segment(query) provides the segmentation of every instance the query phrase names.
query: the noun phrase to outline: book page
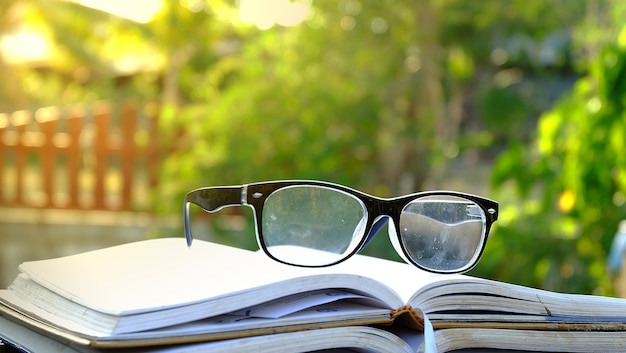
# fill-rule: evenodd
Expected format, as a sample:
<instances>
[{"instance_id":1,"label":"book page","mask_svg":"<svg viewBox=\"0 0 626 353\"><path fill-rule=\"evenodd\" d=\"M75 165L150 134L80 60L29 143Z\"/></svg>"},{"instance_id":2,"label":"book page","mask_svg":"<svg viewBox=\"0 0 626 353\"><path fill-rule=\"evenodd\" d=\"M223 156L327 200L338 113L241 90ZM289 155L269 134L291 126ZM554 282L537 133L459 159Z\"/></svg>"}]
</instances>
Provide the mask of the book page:
<instances>
[{"instance_id":1,"label":"book page","mask_svg":"<svg viewBox=\"0 0 626 353\"><path fill-rule=\"evenodd\" d=\"M431 274L404 263L357 255L337 265L323 268L304 268L285 265L271 260L264 253L244 250L198 240L188 249L183 238L166 238L137 242L61 258L23 263L20 267L23 275L12 284L11 290L65 320L74 321L104 335L116 335L154 329L194 321L243 309L285 296L322 289L342 289L355 294L372 298L369 304L390 310L403 308L407 299L424 285L448 280L457 276Z\"/></svg>"},{"instance_id":2,"label":"book page","mask_svg":"<svg viewBox=\"0 0 626 353\"><path fill-rule=\"evenodd\" d=\"M325 289L295 294L277 299L250 307L241 309L228 314L246 318L250 317L275 319L309 308L342 300L355 299L364 299L368 297L349 292L335 289ZM384 303L380 303L381 307L384 307Z\"/></svg>"},{"instance_id":3,"label":"book page","mask_svg":"<svg viewBox=\"0 0 626 353\"><path fill-rule=\"evenodd\" d=\"M216 316L196 321L151 330L127 333L116 335L104 335L74 322L62 319L17 297L11 300L20 306L14 310L0 305L0 315L15 318L22 321L26 326L31 325L52 335L64 337L69 340L104 348L115 348L147 344L153 344L157 341L166 344L179 343L193 341L208 341L262 334L294 331L302 329L325 327L333 327L369 323L389 324L391 320L386 309L375 308L354 302L341 300L310 307L288 314L279 318L265 318L237 315L231 313ZM15 295L11 292L4 290L3 297ZM61 327L62 332L54 328ZM37 317L35 321L30 317Z\"/></svg>"},{"instance_id":4,"label":"book page","mask_svg":"<svg viewBox=\"0 0 626 353\"><path fill-rule=\"evenodd\" d=\"M372 327L362 326L350 326L348 327L328 328L260 336L188 345L159 349L151 349L150 352L167 353L201 352L224 353L236 352L241 353L282 353L305 352L329 350L333 352L344 351L339 349L349 349L353 352L374 353L414 353L414 349L401 338L388 331Z\"/></svg>"},{"instance_id":5,"label":"book page","mask_svg":"<svg viewBox=\"0 0 626 353\"><path fill-rule=\"evenodd\" d=\"M465 278L468 277L464 275L446 274L437 274L421 270L413 265L405 263L356 254L346 261L336 265L316 270L330 274L337 273L352 274L372 279L383 284L388 288L396 292L399 299L393 307L397 309L410 302L411 298L423 288L429 286Z\"/></svg>"},{"instance_id":6,"label":"book page","mask_svg":"<svg viewBox=\"0 0 626 353\"><path fill-rule=\"evenodd\" d=\"M450 320L471 320L474 314L477 318L482 315L489 314L493 318L500 317L497 321L506 322L517 315L536 316L533 322L541 320L548 322L592 321L599 322L626 322L626 300L619 298L560 293L553 292L485 279L463 276L463 277L437 283L431 283L411 299L411 303L422 309L431 319L436 318L444 319L447 315Z\"/></svg>"},{"instance_id":7,"label":"book page","mask_svg":"<svg viewBox=\"0 0 626 353\"><path fill-rule=\"evenodd\" d=\"M407 264L357 255L339 265L323 268L301 268L277 263L260 252L254 252L197 240L191 248L187 248L183 238L165 238L132 243L61 258L22 263L19 269L34 281L72 301L99 311L116 315L125 315L177 306L182 306L211 298L222 297L279 282L305 278L311 276L317 280L322 276L326 277L324 285L331 285L335 288L367 287L359 284L360 279L369 280L368 286L374 294L392 308L401 307L414 291L430 281L447 278L422 271ZM387 284L378 288L371 283L372 279ZM353 275L352 281L344 281L342 274Z\"/></svg>"},{"instance_id":8,"label":"book page","mask_svg":"<svg viewBox=\"0 0 626 353\"><path fill-rule=\"evenodd\" d=\"M502 329L481 329L469 328L467 329L448 329L435 331L438 352L443 353L466 348L485 348L502 350L552 352L570 352L587 353L592 352L615 353L623 353L626 349L626 331L616 332L580 332L558 331Z\"/></svg>"},{"instance_id":9,"label":"book page","mask_svg":"<svg viewBox=\"0 0 626 353\"><path fill-rule=\"evenodd\" d=\"M20 267L22 273L10 287L11 291L65 320L74 321L102 335L117 335L179 324L228 313L289 295L321 289L344 289L355 294L372 298L371 305L388 309L390 317L391 310L405 306L401 296L392 286L397 284L412 289L419 287L423 272L406 264L361 256L357 256L336 266L321 268L302 268L276 263L261 252L254 252L197 240L192 247L188 249L183 238L167 238L137 242L61 258L23 263ZM387 280L389 284L379 283L376 279Z\"/></svg>"},{"instance_id":10,"label":"book page","mask_svg":"<svg viewBox=\"0 0 626 353\"><path fill-rule=\"evenodd\" d=\"M206 242L198 241L189 249L182 238L166 238L136 242L60 258L23 263L19 268L21 272L26 273L31 279L71 300L96 310L117 315L158 309L168 306L184 305L211 297L219 296L295 276L294 269L269 261L262 261L254 252Z\"/></svg>"}]
</instances>

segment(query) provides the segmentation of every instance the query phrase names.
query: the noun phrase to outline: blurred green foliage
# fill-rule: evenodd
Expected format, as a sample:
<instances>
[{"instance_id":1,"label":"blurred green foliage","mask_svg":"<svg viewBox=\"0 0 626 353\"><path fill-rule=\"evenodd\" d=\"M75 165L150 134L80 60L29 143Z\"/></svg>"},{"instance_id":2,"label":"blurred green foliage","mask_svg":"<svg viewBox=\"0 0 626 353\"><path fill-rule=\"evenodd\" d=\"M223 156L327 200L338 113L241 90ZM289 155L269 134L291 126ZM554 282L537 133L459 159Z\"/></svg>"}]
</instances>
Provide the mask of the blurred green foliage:
<instances>
[{"instance_id":1,"label":"blurred green foliage","mask_svg":"<svg viewBox=\"0 0 626 353\"><path fill-rule=\"evenodd\" d=\"M494 169L493 183L509 193L513 187L520 197L504 207L502 220L505 224L490 244L492 250L489 261L495 274L506 277L516 275L520 281L543 287L582 292L603 292L611 287L611 279L606 270L605 260L619 222L626 218L626 154L626 56L626 26L617 40L604 46L591 62L587 75L576 82L571 91L564 95L553 108L541 116L535 137L530 145L516 144L501 156ZM503 251L507 247L517 251Z\"/></svg>"},{"instance_id":2,"label":"blurred green foliage","mask_svg":"<svg viewBox=\"0 0 626 353\"><path fill-rule=\"evenodd\" d=\"M419 190L444 178L449 164L466 156L483 156L489 158L512 139L523 140L533 128L534 118L552 102L544 96L563 90L572 75L568 51L569 39L563 28L581 21L585 15L584 2L569 2L565 8L549 4L528 5L521 1L493 1L482 4L468 4L462 1L370 1L343 0L338 2L315 2L310 17L300 26L288 28L278 26L262 32L246 26L235 26L221 33L233 50L219 55L208 55L201 50L220 43L209 33L205 46L191 46L184 65L171 59L174 70L180 70L163 114L166 131L183 131L184 137L176 147L180 151L165 168L171 179L189 181L172 185L163 198L178 198L192 185L235 183L281 178L316 178L344 183L384 196ZM194 28L204 28L196 23L169 19ZM541 59L541 50L556 54L552 57ZM543 38L553 38L556 44L542 44ZM175 44L167 49L177 54L181 51ZM177 17L179 12L172 11L168 17ZM535 21L540 15L550 20Z\"/></svg>"},{"instance_id":3,"label":"blurred green foliage","mask_svg":"<svg viewBox=\"0 0 626 353\"><path fill-rule=\"evenodd\" d=\"M611 280L604 263L618 221L625 217L626 182L624 97L626 93L624 34L618 38L626 8L619 0L476 0L356 0L284 2L310 11L301 23L291 27L265 22L256 26L239 13L244 4L271 4L263 1L207 0L163 1L161 11L148 23L138 23L92 10L69 1L9 0L0 4L0 32L9 34L22 25L15 17L42 31L57 49L50 65L36 68L7 64L0 54L0 76L7 78L0 83L0 110L8 111L31 107L95 101L101 99L151 101L159 102L160 136L166 156L154 208L156 212L179 213L183 194L196 187L281 179L319 179L342 183L379 196L392 196L430 188L451 187L497 199L503 207L483 258L472 274L555 290L612 294ZM222 210L228 217L207 216L215 226L211 231L223 242L254 248L250 210ZM371 253L394 258L393 249L382 236L366 249ZM280 11L260 6L251 13L271 15Z\"/></svg>"}]
</instances>

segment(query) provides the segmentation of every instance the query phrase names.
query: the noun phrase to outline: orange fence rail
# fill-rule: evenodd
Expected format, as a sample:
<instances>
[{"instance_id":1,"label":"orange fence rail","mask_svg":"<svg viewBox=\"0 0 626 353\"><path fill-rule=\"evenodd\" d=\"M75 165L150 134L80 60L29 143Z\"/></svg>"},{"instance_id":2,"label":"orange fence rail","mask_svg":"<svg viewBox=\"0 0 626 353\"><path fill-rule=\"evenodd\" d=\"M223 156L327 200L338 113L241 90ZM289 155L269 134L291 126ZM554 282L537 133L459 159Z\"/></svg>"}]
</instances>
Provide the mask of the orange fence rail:
<instances>
[{"instance_id":1,"label":"orange fence rail","mask_svg":"<svg viewBox=\"0 0 626 353\"><path fill-rule=\"evenodd\" d=\"M17 207L92 210L144 210L148 208L149 193L157 186L158 149L157 120L149 105L139 107L133 104L113 105L107 101L87 107L78 106L64 109L57 107L45 107L33 111L25 110L0 115L0 206Z\"/></svg>"}]
</instances>

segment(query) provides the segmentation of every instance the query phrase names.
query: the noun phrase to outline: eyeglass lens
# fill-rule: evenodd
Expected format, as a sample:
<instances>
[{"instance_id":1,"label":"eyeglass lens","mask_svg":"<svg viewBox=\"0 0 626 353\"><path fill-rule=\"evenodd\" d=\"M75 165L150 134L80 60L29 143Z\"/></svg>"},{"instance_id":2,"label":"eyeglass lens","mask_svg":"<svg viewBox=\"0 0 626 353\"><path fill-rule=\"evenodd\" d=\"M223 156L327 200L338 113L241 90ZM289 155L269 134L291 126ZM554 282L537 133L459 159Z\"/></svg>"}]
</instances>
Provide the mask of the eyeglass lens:
<instances>
[{"instance_id":1,"label":"eyeglass lens","mask_svg":"<svg viewBox=\"0 0 626 353\"><path fill-rule=\"evenodd\" d=\"M362 201L353 195L334 189L321 186L297 185L279 189L268 196L263 206L260 234L265 247L270 255L281 261L304 266L323 266L342 260L356 249L363 238L368 216L366 208ZM468 268L476 262L481 250L486 231L486 216L482 208L472 201L458 196L432 195L417 198L407 203L401 211L399 223L400 238L405 254L413 262L427 269L438 271L457 271ZM389 224L390 235L395 237L395 225Z\"/></svg>"},{"instance_id":2,"label":"eyeglass lens","mask_svg":"<svg viewBox=\"0 0 626 353\"><path fill-rule=\"evenodd\" d=\"M425 268L440 271L455 271L466 268L474 264L480 254L486 233L486 216L482 208L472 201L461 197L442 195L435 195L418 198L408 203L401 212L399 225L400 239L408 257L414 262Z\"/></svg>"},{"instance_id":3,"label":"eyeglass lens","mask_svg":"<svg viewBox=\"0 0 626 353\"><path fill-rule=\"evenodd\" d=\"M272 256L284 262L306 266L322 266L342 260L357 247L363 236L367 215L365 207L360 200L347 193L324 187L303 185L282 188L269 195L263 206L261 229L262 239L267 250Z\"/></svg>"}]
</instances>

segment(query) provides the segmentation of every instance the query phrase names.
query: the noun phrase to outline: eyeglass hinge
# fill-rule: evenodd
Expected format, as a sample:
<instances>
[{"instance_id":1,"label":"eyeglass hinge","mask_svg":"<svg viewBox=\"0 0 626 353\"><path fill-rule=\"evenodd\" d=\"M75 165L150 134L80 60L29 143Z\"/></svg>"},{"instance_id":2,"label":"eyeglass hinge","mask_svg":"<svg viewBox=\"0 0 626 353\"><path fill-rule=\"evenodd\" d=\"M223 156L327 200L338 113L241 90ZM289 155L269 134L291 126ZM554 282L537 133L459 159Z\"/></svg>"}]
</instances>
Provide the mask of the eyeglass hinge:
<instances>
[{"instance_id":1,"label":"eyeglass hinge","mask_svg":"<svg viewBox=\"0 0 626 353\"><path fill-rule=\"evenodd\" d=\"M241 200L240 200L242 205L247 205L248 203L247 201L248 187L247 185L243 185L242 187L241 196Z\"/></svg>"}]
</instances>

